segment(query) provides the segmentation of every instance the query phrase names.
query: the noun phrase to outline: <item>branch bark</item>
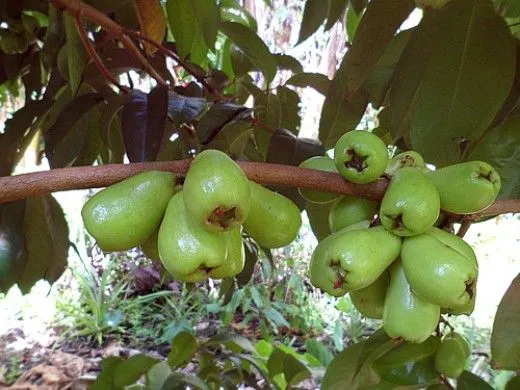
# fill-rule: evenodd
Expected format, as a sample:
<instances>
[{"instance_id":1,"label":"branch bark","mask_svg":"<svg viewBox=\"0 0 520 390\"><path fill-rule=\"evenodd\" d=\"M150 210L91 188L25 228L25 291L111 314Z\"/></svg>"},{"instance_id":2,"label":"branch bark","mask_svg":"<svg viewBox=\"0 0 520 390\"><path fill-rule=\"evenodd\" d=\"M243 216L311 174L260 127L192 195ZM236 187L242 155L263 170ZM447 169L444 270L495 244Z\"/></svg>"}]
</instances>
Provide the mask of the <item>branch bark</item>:
<instances>
[{"instance_id":1,"label":"branch bark","mask_svg":"<svg viewBox=\"0 0 520 390\"><path fill-rule=\"evenodd\" d=\"M154 170L169 171L175 173L180 177L185 177L192 159L173 161L136 163L126 164L108 164L100 166L91 166L54 169L47 171L0 177L0 204L33 196L44 195L54 192L70 190L105 187L125 179L145 170ZM380 202L388 185L388 180L384 178L369 184L357 184L346 181L339 174L308 169L285 165L239 161L238 163L249 178L254 181L264 185L273 185L293 188L298 187L356 196ZM486 216L520 212L520 199L498 200L487 209L471 216L471 221L477 221Z\"/></svg>"}]
</instances>

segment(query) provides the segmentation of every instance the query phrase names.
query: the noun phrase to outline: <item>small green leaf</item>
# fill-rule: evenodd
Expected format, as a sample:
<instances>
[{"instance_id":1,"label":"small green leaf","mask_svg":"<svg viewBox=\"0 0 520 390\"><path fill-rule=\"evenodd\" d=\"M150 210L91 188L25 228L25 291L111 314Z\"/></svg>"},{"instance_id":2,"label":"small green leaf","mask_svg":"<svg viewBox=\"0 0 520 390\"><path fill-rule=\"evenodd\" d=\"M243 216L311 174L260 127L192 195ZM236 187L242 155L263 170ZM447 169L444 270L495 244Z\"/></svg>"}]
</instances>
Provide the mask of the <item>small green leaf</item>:
<instances>
[{"instance_id":1,"label":"small green leaf","mask_svg":"<svg viewBox=\"0 0 520 390\"><path fill-rule=\"evenodd\" d=\"M220 15L216 0L196 0L193 2L195 9L197 18L201 27L202 25L202 33L204 40L206 46L212 50L214 49L216 38L217 38L218 26L220 22Z\"/></svg>"},{"instance_id":2,"label":"small green leaf","mask_svg":"<svg viewBox=\"0 0 520 390\"><path fill-rule=\"evenodd\" d=\"M64 17L66 42L67 58L69 77L72 94L75 95L77 92L81 83L84 69L87 61L87 55L84 48L73 20L73 17L66 13Z\"/></svg>"},{"instance_id":3,"label":"small green leaf","mask_svg":"<svg viewBox=\"0 0 520 390\"><path fill-rule=\"evenodd\" d=\"M288 80L287 80L286 84L295 86L303 88L310 87L314 89L322 95L326 96L330 86L331 82L328 77L322 74L318 73L299 73L294 75Z\"/></svg>"},{"instance_id":4,"label":"small green leaf","mask_svg":"<svg viewBox=\"0 0 520 390\"><path fill-rule=\"evenodd\" d=\"M268 319L273 322L276 326L281 327L281 326L288 327L290 326L286 319L283 316L280 312L272 307L269 307L263 311L263 313L267 319Z\"/></svg>"},{"instance_id":5,"label":"small green leaf","mask_svg":"<svg viewBox=\"0 0 520 390\"><path fill-rule=\"evenodd\" d=\"M234 349L238 348L245 352L249 352L250 353L254 351L254 347L250 341L246 338L239 335L232 334L221 333L214 336L208 340L205 344L208 345L219 345L230 346Z\"/></svg>"},{"instance_id":6,"label":"small green leaf","mask_svg":"<svg viewBox=\"0 0 520 390\"><path fill-rule=\"evenodd\" d=\"M348 41L348 42L352 43L354 39L357 29L362 18L362 15L358 14L354 8L355 7L349 6L347 11L345 20L346 30Z\"/></svg>"},{"instance_id":7,"label":"small green leaf","mask_svg":"<svg viewBox=\"0 0 520 390\"><path fill-rule=\"evenodd\" d=\"M255 139L258 149L263 156L266 156L273 131L280 128L282 115L282 109L279 96L270 92L255 95L255 111L261 126L255 127L254 132Z\"/></svg>"},{"instance_id":8,"label":"small green leaf","mask_svg":"<svg viewBox=\"0 0 520 390\"><path fill-rule=\"evenodd\" d=\"M251 123L244 121L232 121L224 126L207 146L208 148L220 150L234 158L243 158L246 145L251 136L253 131L251 127Z\"/></svg>"},{"instance_id":9,"label":"small green leaf","mask_svg":"<svg viewBox=\"0 0 520 390\"><path fill-rule=\"evenodd\" d=\"M271 354L272 353L274 348L271 343L265 340L261 340L257 342L255 346L255 350L260 356L264 358L268 358Z\"/></svg>"},{"instance_id":10,"label":"small green leaf","mask_svg":"<svg viewBox=\"0 0 520 390\"><path fill-rule=\"evenodd\" d=\"M279 348L277 346L271 353L267 362L267 367L270 377L272 378L279 374L283 374L283 366L285 358L287 354Z\"/></svg>"},{"instance_id":11,"label":"small green leaf","mask_svg":"<svg viewBox=\"0 0 520 390\"><path fill-rule=\"evenodd\" d=\"M137 354L121 362L115 370L113 378L114 388L118 389L122 389L126 386L133 384L142 376L148 372L154 365L158 363L158 359L153 358L144 354Z\"/></svg>"},{"instance_id":12,"label":"small green leaf","mask_svg":"<svg viewBox=\"0 0 520 390\"><path fill-rule=\"evenodd\" d=\"M183 365L191 360L194 356L198 349L198 344L196 339L188 332L183 331L176 335L171 344L171 350L168 356L167 360L170 367L175 368Z\"/></svg>"},{"instance_id":13,"label":"small green leaf","mask_svg":"<svg viewBox=\"0 0 520 390\"><path fill-rule=\"evenodd\" d=\"M322 382L321 389L324 390L349 389L354 388L354 381L358 362L364 349L364 343L358 343L347 348L337 355L327 368Z\"/></svg>"},{"instance_id":14,"label":"small green leaf","mask_svg":"<svg viewBox=\"0 0 520 390\"><path fill-rule=\"evenodd\" d=\"M334 357L330 350L322 343L315 339L309 339L305 341L305 345L307 352L316 358L320 362L322 366L327 367L333 359Z\"/></svg>"},{"instance_id":15,"label":"small green leaf","mask_svg":"<svg viewBox=\"0 0 520 390\"><path fill-rule=\"evenodd\" d=\"M296 74L299 73L303 72L303 67L301 63L295 58L292 56L284 54L274 54L275 59L277 63L279 69L289 70Z\"/></svg>"},{"instance_id":16,"label":"small green leaf","mask_svg":"<svg viewBox=\"0 0 520 390\"><path fill-rule=\"evenodd\" d=\"M268 48L261 38L250 29L241 24L233 22L222 22L220 25L220 29L251 61L256 67L262 71L268 83L270 83L275 77L277 66L275 58L270 52Z\"/></svg>"},{"instance_id":17,"label":"small green leaf","mask_svg":"<svg viewBox=\"0 0 520 390\"><path fill-rule=\"evenodd\" d=\"M291 354L286 354L283 364L283 370L285 378L289 386L294 385L301 383L302 381L311 377L311 373L307 367L295 357Z\"/></svg>"},{"instance_id":18,"label":"small green leaf","mask_svg":"<svg viewBox=\"0 0 520 390\"><path fill-rule=\"evenodd\" d=\"M114 376L118 366L123 362L123 358L112 356L103 359L101 366L101 373L97 377L94 383L89 386L89 390L101 390L114 389Z\"/></svg>"},{"instance_id":19,"label":"small green leaf","mask_svg":"<svg viewBox=\"0 0 520 390\"><path fill-rule=\"evenodd\" d=\"M277 94L281 107L281 118L280 127L282 128L291 130L294 134L298 134L300 129L301 119L299 114L300 106L300 97L295 91L284 86L279 86L276 90Z\"/></svg>"},{"instance_id":20,"label":"small green leaf","mask_svg":"<svg viewBox=\"0 0 520 390\"><path fill-rule=\"evenodd\" d=\"M520 312L518 309L518 303L520 299L520 273L512 282L502 299L499 305L495 316L491 338L491 344L492 366L496 369L516 370L520 369Z\"/></svg>"},{"instance_id":21,"label":"small green leaf","mask_svg":"<svg viewBox=\"0 0 520 390\"><path fill-rule=\"evenodd\" d=\"M493 390L493 387L476 375L468 371L464 371L457 380L457 385L456 390Z\"/></svg>"},{"instance_id":22,"label":"small green leaf","mask_svg":"<svg viewBox=\"0 0 520 390\"><path fill-rule=\"evenodd\" d=\"M306 0L302 20L300 27L299 37L296 45L300 44L317 31L319 27L323 24L327 17L328 9L328 3L332 0Z\"/></svg>"},{"instance_id":23,"label":"small green leaf","mask_svg":"<svg viewBox=\"0 0 520 390\"><path fill-rule=\"evenodd\" d=\"M340 20L344 15L348 5L349 0L329 0L329 6L326 25L325 26L325 31L326 31L332 28L336 22Z\"/></svg>"},{"instance_id":24,"label":"small green leaf","mask_svg":"<svg viewBox=\"0 0 520 390\"><path fill-rule=\"evenodd\" d=\"M187 374L180 372L173 372L164 383L161 390L168 390L181 388L183 389L187 387L182 385L188 385L190 389L206 390L210 390L206 383L196 376Z\"/></svg>"}]
</instances>

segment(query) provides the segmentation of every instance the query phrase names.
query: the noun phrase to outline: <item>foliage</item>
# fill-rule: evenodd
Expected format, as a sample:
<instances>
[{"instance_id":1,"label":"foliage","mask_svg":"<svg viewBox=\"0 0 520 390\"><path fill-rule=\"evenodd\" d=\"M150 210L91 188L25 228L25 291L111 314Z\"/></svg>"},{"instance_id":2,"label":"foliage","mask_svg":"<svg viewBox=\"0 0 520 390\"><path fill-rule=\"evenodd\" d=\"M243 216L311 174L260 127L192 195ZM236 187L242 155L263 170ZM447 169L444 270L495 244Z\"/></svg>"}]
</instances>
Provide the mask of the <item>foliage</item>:
<instances>
[{"instance_id":1,"label":"foliage","mask_svg":"<svg viewBox=\"0 0 520 390\"><path fill-rule=\"evenodd\" d=\"M368 108L377 107L379 127L375 131L396 151L414 149L437 167L471 159L482 159L492 164L504 178L500 198L509 200L520 195L517 177L520 141L518 127L520 94L518 57L520 9L514 0L456 0L439 9L424 8L419 25L402 31L401 26L415 8L414 0L326 1L307 0L301 7L302 19L297 44L311 38L324 24L327 31L337 24L346 31L350 45L331 79L323 74L304 72L300 61L263 42L255 15L238 0L180 2L176 0L140 2L92 0L81 2L19 0L0 4L0 101L5 102L12 96L23 96L26 105L11 114L0 133L0 175L10 175L34 139L52 168L123 162L125 154L131 162L182 159L209 148L222 150L235 158L298 165L309 157L326 154L344 132L358 126ZM5 291L16 282L26 292L39 278L55 281L65 268L69 242L62 211L51 196L2 205L0 290ZM301 291L306 281L293 270L286 286L271 276L270 297L266 300L253 275L261 250L251 241L247 247L247 263L243 274L222 284L221 293L225 304L209 306L227 321L240 306L246 323L261 313L264 336L303 317L310 321L302 326L309 330L316 326L314 315L301 315L308 307L306 297L297 294L285 302L287 291ZM106 329L116 329L124 313L130 313L132 303L126 300L126 281L121 279L107 295L109 274L98 277L91 269L77 275L88 310L74 314L86 333L101 341ZM268 376L277 386L294 385L306 376L306 362L275 347L264 365L227 353L221 365L245 381L253 374ZM496 367L519 369L520 346L511 338L520 327L514 297L518 295L519 285L514 281L499 308L490 347ZM375 384L369 362L391 347L375 337L346 348L339 356L348 356L349 370L333 361L325 376L325 383L362 381ZM317 140L296 137L301 126L300 98L303 87L310 87L324 95ZM172 383L191 381L195 387L201 383L141 356L130 363L114 360L105 362L105 377L134 363L167 375ZM321 236L326 209L307 204L295 190L282 189L283 193L308 212L314 229ZM470 372L461 376L459 388L479 386ZM174 321L190 323L190 314L175 312ZM162 294L143 296L140 303L155 301ZM278 373L269 369L272 354L276 357ZM212 347L201 343L200 358ZM135 382L136 377L124 378L115 384ZM149 84L138 90L141 78ZM169 308L176 303L163 297ZM181 326L163 337L173 336ZM213 378L208 371L201 378ZM102 21L108 14L112 23ZM82 7L80 19L76 7Z\"/></svg>"}]
</instances>

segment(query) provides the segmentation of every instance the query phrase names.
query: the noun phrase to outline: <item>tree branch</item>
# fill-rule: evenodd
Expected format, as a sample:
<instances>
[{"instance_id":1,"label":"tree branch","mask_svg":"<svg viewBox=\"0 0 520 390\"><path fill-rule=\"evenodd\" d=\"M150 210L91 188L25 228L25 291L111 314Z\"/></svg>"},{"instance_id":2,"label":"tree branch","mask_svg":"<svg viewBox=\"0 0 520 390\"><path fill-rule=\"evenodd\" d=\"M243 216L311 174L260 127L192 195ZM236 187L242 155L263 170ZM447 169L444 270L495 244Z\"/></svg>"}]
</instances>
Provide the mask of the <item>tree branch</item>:
<instances>
[{"instance_id":1,"label":"tree branch","mask_svg":"<svg viewBox=\"0 0 520 390\"><path fill-rule=\"evenodd\" d=\"M107 16L93 7L84 3L80 0L76 0L72 1L68 0L49 0L53 5L60 10L64 10L70 14L73 18L84 18L99 25L113 37L118 38L125 47L139 60L145 71L147 71L160 85L169 86L166 82L147 60L130 38L130 37L125 34L122 26L115 22Z\"/></svg>"},{"instance_id":2,"label":"tree branch","mask_svg":"<svg viewBox=\"0 0 520 390\"><path fill-rule=\"evenodd\" d=\"M180 177L185 177L192 159L173 161L136 163L126 164L107 164L100 166L92 166L54 169L47 171L0 177L0 203L17 200L32 196L43 195L59 191L105 187L125 179L145 170L156 170L169 171L175 173ZM239 161L238 163L250 179L264 185L273 185L293 188L298 187L356 196L379 202L384 194L388 185L388 180L384 178L369 184L357 184L349 182L336 173L320 171L285 165ZM520 199L498 200L484 211L473 215L462 217L472 221L477 221L484 217L493 215L520 212Z\"/></svg>"},{"instance_id":3,"label":"tree branch","mask_svg":"<svg viewBox=\"0 0 520 390\"><path fill-rule=\"evenodd\" d=\"M7 202L33 196L48 194L52 192L79 189L104 187L118 182L145 170L154 170L171 171L183 177L188 170L191 160L186 159L177 161L122 164L108 164L100 166L92 166L54 169L47 171L0 177L0 203ZM377 201L381 199L388 184L387 180L382 179L374 183L363 185L351 183L344 180L339 174L276 164L245 162L240 161L238 163L250 179L265 185L274 185L288 187L301 187L357 196Z\"/></svg>"}]
</instances>

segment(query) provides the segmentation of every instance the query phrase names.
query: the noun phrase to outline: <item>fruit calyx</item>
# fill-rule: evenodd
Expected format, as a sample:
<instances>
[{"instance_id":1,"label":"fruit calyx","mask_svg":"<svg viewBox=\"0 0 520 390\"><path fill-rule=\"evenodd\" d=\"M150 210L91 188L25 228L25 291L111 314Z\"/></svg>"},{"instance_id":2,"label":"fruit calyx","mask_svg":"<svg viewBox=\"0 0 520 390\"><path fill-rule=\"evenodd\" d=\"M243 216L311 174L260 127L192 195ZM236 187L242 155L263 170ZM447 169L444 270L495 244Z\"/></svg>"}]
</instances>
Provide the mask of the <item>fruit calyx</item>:
<instances>
[{"instance_id":1,"label":"fruit calyx","mask_svg":"<svg viewBox=\"0 0 520 390\"><path fill-rule=\"evenodd\" d=\"M219 206L211 213L207 219L207 223L210 225L215 225L223 229L226 229L235 224L239 219L237 207L226 208Z\"/></svg>"},{"instance_id":2,"label":"fruit calyx","mask_svg":"<svg viewBox=\"0 0 520 390\"><path fill-rule=\"evenodd\" d=\"M465 291L469 296L471 301L474 295L475 289L476 280L474 279L470 279L465 282L466 286Z\"/></svg>"},{"instance_id":3,"label":"fruit calyx","mask_svg":"<svg viewBox=\"0 0 520 390\"><path fill-rule=\"evenodd\" d=\"M346 276L347 272L342 268L341 267L340 262L336 260L332 260L330 265L332 269L333 269L337 276L337 278L334 282L333 288L336 289L340 288L346 280Z\"/></svg>"},{"instance_id":4,"label":"fruit calyx","mask_svg":"<svg viewBox=\"0 0 520 390\"><path fill-rule=\"evenodd\" d=\"M351 148L352 149L347 149L345 153L347 154L348 159L345 163L345 167L348 168L352 168L358 171L358 172L362 172L367 168L367 164L366 161L368 157L369 156L363 156L358 154L355 150Z\"/></svg>"}]
</instances>

